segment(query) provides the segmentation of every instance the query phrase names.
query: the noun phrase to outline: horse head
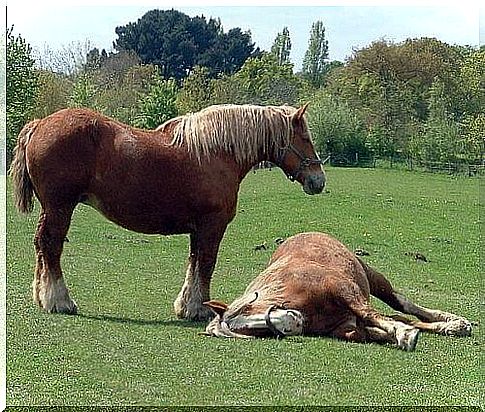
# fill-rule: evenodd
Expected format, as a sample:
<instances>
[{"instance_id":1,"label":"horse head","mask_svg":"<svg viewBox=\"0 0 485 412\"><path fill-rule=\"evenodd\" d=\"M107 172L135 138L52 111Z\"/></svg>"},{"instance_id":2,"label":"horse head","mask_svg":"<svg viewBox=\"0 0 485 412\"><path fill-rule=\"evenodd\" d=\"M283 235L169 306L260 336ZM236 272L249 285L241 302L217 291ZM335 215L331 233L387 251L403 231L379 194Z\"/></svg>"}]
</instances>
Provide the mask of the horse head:
<instances>
[{"instance_id":1,"label":"horse head","mask_svg":"<svg viewBox=\"0 0 485 412\"><path fill-rule=\"evenodd\" d=\"M304 192L311 195L321 193L325 185L325 175L321 167L324 162L317 155L311 139L307 123L304 115L309 103L307 103L291 115L291 134L289 142L287 146L279 149L277 156L276 163L285 173L290 180L297 181L302 184Z\"/></svg>"},{"instance_id":2,"label":"horse head","mask_svg":"<svg viewBox=\"0 0 485 412\"><path fill-rule=\"evenodd\" d=\"M248 338L274 336L279 337L302 334L303 330L303 316L300 311L285 308L281 306L271 304L263 305L254 303L258 298L258 293L255 292L238 299L229 305L219 301L213 301L205 302L204 305L210 308L217 315L208 325L205 332L206 335L218 337L241 338Z\"/></svg>"}]
</instances>

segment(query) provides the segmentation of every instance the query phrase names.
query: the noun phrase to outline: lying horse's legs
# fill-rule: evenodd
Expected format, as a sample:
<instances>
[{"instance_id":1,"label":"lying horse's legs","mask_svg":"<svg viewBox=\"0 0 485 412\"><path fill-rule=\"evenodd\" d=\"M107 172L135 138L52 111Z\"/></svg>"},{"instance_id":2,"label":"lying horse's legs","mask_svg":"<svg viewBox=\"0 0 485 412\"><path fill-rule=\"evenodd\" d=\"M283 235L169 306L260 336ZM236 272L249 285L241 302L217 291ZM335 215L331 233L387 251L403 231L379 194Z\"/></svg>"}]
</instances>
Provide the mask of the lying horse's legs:
<instances>
[{"instance_id":1,"label":"lying horse's legs","mask_svg":"<svg viewBox=\"0 0 485 412\"><path fill-rule=\"evenodd\" d=\"M63 244L68 230L73 209L73 207L51 210L50 209L42 210L41 213L34 242L37 256L37 261L33 286L33 297L35 302L46 311L50 313L59 312L72 314L77 312L77 307L75 302L70 298L69 293L65 285L60 264L60 259L63 248Z\"/></svg>"},{"instance_id":2,"label":"lying horse's legs","mask_svg":"<svg viewBox=\"0 0 485 412\"><path fill-rule=\"evenodd\" d=\"M362 261L370 286L371 294L384 302L394 309L406 314L414 315L423 322L416 323L416 327L424 322L440 323L431 328L421 328L419 329L431 331L445 335L468 336L471 334L471 323L466 319L455 314L434 309L423 307L412 302L408 299L395 291L389 281L381 274L363 262Z\"/></svg>"},{"instance_id":3,"label":"lying horse's legs","mask_svg":"<svg viewBox=\"0 0 485 412\"><path fill-rule=\"evenodd\" d=\"M207 320L213 316L212 311L202 303L210 300L210 285L211 277L215 267L219 246L223 236L225 227L222 229L215 227L210 228L206 227L206 232L201 231L195 232L190 235L190 248L189 263L184 284L177 298L174 303L174 307L177 317L192 320Z\"/></svg>"},{"instance_id":4,"label":"lying horse's legs","mask_svg":"<svg viewBox=\"0 0 485 412\"><path fill-rule=\"evenodd\" d=\"M401 322L386 317L369 308L364 308L362 313L365 326L365 330L367 335L367 339L377 341L385 341L396 344L401 349L408 351L413 351L417 343L419 333L419 329Z\"/></svg>"},{"instance_id":5,"label":"lying horse's legs","mask_svg":"<svg viewBox=\"0 0 485 412\"><path fill-rule=\"evenodd\" d=\"M339 325L336 329L332 331L331 336L340 339L353 342L364 343L369 342L388 343L395 344L396 340L393 335L380 328L372 326L365 326L363 322L359 320L354 316L352 316L343 324Z\"/></svg>"},{"instance_id":6,"label":"lying horse's legs","mask_svg":"<svg viewBox=\"0 0 485 412\"><path fill-rule=\"evenodd\" d=\"M350 282L344 284L340 284L337 296L341 299L357 318L357 328L365 336L364 340L381 342L384 341L395 344L401 349L411 351L415 348L420 330L401 322L385 317L372 308L357 285Z\"/></svg>"},{"instance_id":7,"label":"lying horse's legs","mask_svg":"<svg viewBox=\"0 0 485 412\"><path fill-rule=\"evenodd\" d=\"M457 317L457 318L445 321L438 321L426 322L415 320L408 319L403 316L395 315L391 318L407 324L426 332L438 334L442 335L455 336L471 336L471 323L467 320L463 318Z\"/></svg>"}]
</instances>

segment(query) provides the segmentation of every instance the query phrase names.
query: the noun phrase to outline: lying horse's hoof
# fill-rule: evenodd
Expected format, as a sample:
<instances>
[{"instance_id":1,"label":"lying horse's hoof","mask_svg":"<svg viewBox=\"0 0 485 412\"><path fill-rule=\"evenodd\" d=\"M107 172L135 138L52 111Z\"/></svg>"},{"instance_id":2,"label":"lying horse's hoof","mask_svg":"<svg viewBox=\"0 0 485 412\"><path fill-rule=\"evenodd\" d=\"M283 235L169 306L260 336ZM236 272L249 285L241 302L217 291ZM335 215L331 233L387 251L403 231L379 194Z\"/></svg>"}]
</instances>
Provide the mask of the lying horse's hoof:
<instances>
[{"instance_id":1,"label":"lying horse's hoof","mask_svg":"<svg viewBox=\"0 0 485 412\"><path fill-rule=\"evenodd\" d=\"M214 317L214 313L208 308L204 306L198 307L189 307L180 305L177 301L174 304L175 313L178 319L183 319L191 321L209 321Z\"/></svg>"},{"instance_id":2,"label":"lying horse's hoof","mask_svg":"<svg viewBox=\"0 0 485 412\"><path fill-rule=\"evenodd\" d=\"M418 339L420 332L420 330L416 328L406 326L396 330L396 336L398 348L407 351L414 351L417 344Z\"/></svg>"}]
</instances>

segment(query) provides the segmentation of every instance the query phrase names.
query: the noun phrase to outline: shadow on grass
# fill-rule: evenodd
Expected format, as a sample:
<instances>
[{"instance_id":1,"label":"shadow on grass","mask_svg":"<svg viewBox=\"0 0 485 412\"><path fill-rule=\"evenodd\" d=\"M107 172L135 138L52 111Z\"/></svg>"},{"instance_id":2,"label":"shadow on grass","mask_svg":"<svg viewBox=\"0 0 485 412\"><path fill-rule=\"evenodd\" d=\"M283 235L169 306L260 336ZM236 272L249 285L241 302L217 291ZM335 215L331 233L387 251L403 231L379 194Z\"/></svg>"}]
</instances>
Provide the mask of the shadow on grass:
<instances>
[{"instance_id":1,"label":"shadow on grass","mask_svg":"<svg viewBox=\"0 0 485 412\"><path fill-rule=\"evenodd\" d=\"M136 319L124 317L119 317L111 315L95 315L79 314L79 313L75 316L85 319L106 322L110 322L123 324L127 324L147 326L174 326L188 328L205 328L208 322L200 322L190 321L178 319L170 319L166 320L156 319L151 320L149 319Z\"/></svg>"}]
</instances>

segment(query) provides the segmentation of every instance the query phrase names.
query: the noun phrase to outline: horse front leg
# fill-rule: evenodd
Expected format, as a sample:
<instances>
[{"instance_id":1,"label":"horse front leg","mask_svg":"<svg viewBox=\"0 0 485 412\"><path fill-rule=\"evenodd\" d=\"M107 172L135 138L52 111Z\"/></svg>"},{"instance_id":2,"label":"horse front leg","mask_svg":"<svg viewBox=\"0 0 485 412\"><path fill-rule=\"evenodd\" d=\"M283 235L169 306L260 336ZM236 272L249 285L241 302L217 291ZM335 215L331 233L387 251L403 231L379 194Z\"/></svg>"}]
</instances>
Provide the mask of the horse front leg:
<instances>
[{"instance_id":1,"label":"horse front leg","mask_svg":"<svg viewBox=\"0 0 485 412\"><path fill-rule=\"evenodd\" d=\"M222 239L226 226L217 230L213 227L205 226L205 228L198 230L190 235L190 250L189 261L184 284L177 298L174 303L174 309L177 317L179 318L197 321L210 319L213 315L212 311L202 303L210 300L210 282L215 266L220 243Z\"/></svg>"}]
</instances>

